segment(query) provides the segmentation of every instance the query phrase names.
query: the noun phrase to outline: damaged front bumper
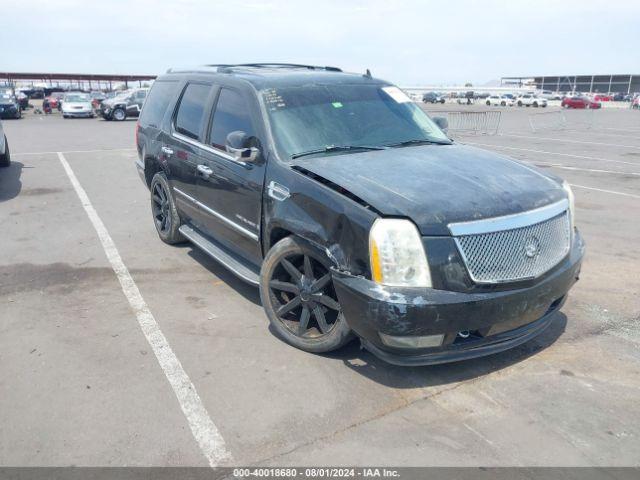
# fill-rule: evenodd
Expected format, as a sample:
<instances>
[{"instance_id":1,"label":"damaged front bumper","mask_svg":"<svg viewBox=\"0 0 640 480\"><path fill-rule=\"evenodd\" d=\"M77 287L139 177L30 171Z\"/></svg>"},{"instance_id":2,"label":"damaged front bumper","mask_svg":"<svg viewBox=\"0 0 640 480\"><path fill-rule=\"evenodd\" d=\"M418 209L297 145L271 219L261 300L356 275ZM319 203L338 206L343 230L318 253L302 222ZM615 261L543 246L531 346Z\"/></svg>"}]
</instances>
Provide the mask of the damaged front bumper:
<instances>
[{"instance_id":1,"label":"damaged front bumper","mask_svg":"<svg viewBox=\"0 0 640 480\"><path fill-rule=\"evenodd\" d=\"M531 287L479 293L465 293L424 288L392 287L377 284L367 279L336 270L333 274L335 288L347 322L369 351L389 363L408 366L444 363L473 358L499 352L526 342L540 333L552 322L555 313L563 304L569 290L578 279L585 245L576 231L570 254L552 273ZM380 335L387 337L420 337L441 338L440 346L427 348L401 348L384 343Z\"/></svg>"}]
</instances>

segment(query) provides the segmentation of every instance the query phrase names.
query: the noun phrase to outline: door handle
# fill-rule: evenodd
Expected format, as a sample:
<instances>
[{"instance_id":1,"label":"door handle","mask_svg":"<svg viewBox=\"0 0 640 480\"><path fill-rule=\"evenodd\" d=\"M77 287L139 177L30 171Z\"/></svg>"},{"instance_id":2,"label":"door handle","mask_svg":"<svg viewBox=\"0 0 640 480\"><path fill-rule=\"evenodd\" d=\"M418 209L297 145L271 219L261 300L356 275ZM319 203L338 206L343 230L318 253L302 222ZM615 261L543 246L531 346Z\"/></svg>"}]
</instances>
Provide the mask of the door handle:
<instances>
[{"instance_id":1,"label":"door handle","mask_svg":"<svg viewBox=\"0 0 640 480\"><path fill-rule=\"evenodd\" d=\"M169 148L170 147L163 146L162 148L161 146L161 150L165 155L169 156L173 155L174 152L173 149Z\"/></svg>"},{"instance_id":2,"label":"door handle","mask_svg":"<svg viewBox=\"0 0 640 480\"><path fill-rule=\"evenodd\" d=\"M197 167L197 171L205 178L209 178L213 173L213 170L207 166L200 163Z\"/></svg>"}]
</instances>

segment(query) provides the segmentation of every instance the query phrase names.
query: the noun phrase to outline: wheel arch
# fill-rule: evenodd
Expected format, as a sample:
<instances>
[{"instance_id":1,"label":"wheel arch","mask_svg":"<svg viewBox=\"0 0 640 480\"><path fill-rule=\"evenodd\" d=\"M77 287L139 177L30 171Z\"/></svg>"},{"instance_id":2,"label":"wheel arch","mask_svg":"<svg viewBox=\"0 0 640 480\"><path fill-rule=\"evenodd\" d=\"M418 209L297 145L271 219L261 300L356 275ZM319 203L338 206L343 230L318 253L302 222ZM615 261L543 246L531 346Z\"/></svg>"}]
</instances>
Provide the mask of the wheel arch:
<instances>
[{"instance_id":1,"label":"wheel arch","mask_svg":"<svg viewBox=\"0 0 640 480\"><path fill-rule=\"evenodd\" d=\"M324 255L339 269L358 275L369 275L368 244L368 233L378 214L371 209L321 183L287 167L278 169L276 182L287 187L291 194L284 200L278 200L271 197L265 191L263 207L262 247L264 256L276 242L291 235L301 239L320 251Z\"/></svg>"}]
</instances>

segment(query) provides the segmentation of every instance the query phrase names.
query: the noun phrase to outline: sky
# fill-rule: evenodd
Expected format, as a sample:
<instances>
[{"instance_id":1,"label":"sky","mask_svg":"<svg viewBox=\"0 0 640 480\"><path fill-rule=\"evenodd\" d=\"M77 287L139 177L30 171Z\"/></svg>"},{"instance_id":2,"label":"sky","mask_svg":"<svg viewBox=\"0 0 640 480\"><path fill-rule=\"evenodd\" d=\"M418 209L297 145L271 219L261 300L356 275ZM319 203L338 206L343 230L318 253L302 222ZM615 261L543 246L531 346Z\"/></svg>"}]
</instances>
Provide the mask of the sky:
<instances>
[{"instance_id":1,"label":"sky","mask_svg":"<svg viewBox=\"0 0 640 480\"><path fill-rule=\"evenodd\" d=\"M369 67L373 75L403 86L459 84L470 82L478 85L505 76L576 74L640 73L640 0L588 1L560 0L514 1L320 0L283 1L183 0L162 1L130 0L89 1L85 0L0 0L0 11L4 20L0 29L0 71L136 74L159 74L171 67L186 67L214 63L282 62L338 66L348 71L363 72ZM13 12L15 21L9 21L6 12Z\"/></svg>"}]
</instances>

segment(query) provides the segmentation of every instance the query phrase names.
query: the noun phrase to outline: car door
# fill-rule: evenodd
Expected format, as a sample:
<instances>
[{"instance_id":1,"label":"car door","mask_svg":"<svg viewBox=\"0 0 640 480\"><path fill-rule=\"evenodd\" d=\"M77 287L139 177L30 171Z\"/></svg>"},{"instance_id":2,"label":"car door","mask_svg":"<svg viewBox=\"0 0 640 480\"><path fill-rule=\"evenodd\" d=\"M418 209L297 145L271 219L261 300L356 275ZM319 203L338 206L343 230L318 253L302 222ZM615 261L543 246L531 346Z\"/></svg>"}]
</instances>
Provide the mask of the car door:
<instances>
[{"instance_id":1,"label":"car door","mask_svg":"<svg viewBox=\"0 0 640 480\"><path fill-rule=\"evenodd\" d=\"M221 242L255 264L259 264L262 258L259 240L261 217L262 194L265 165L264 161L245 163L237 161L225 149L227 134L236 131L242 131L252 138L253 145L263 145L256 134L259 117L255 97L235 88L222 87L218 94L208 130L207 139L208 148L202 152L204 162L198 166L197 197L206 213L206 228Z\"/></svg>"},{"instance_id":2,"label":"car door","mask_svg":"<svg viewBox=\"0 0 640 480\"><path fill-rule=\"evenodd\" d=\"M160 151L160 162L168 166L171 184L178 209L197 225L201 224L203 214L197 203L196 185L197 181L196 172L197 166L203 162L201 152L204 145L203 141L208 121L212 96L214 89L210 82L188 82L183 86L181 94L172 115L167 133L163 135Z\"/></svg>"},{"instance_id":3,"label":"car door","mask_svg":"<svg viewBox=\"0 0 640 480\"><path fill-rule=\"evenodd\" d=\"M138 90L129 97L126 108L128 116L138 116L142 108L144 101L146 97L146 90Z\"/></svg>"}]
</instances>

